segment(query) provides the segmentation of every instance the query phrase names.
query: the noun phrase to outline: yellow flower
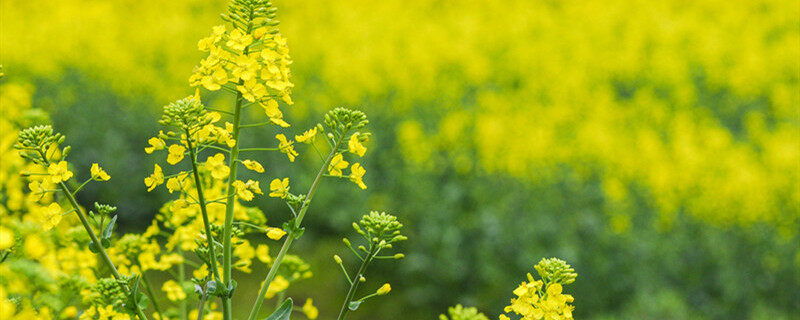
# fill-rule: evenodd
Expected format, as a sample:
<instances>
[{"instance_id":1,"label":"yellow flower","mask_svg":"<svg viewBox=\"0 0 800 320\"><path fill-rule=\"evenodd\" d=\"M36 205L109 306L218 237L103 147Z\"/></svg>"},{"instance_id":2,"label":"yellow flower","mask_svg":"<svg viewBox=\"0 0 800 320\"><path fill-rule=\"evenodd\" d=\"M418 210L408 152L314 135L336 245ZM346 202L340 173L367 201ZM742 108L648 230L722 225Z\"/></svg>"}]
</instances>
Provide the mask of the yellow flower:
<instances>
[{"instance_id":1,"label":"yellow flower","mask_svg":"<svg viewBox=\"0 0 800 320\"><path fill-rule=\"evenodd\" d=\"M272 259L269 255L269 248L267 245L263 244L259 244L256 249L256 256L261 262L265 263L269 263L273 260Z\"/></svg>"},{"instance_id":2,"label":"yellow flower","mask_svg":"<svg viewBox=\"0 0 800 320\"><path fill-rule=\"evenodd\" d=\"M348 162L343 160L343 158L342 154L336 154L332 159L330 163L328 168L329 174L336 176L341 176L342 174L342 170L348 167L349 163Z\"/></svg>"},{"instance_id":3,"label":"yellow flower","mask_svg":"<svg viewBox=\"0 0 800 320\"><path fill-rule=\"evenodd\" d=\"M313 300L310 298L308 298L302 308L302 312L305 314L308 319L312 319L312 320L317 318L319 313L317 308L313 305Z\"/></svg>"},{"instance_id":4,"label":"yellow flower","mask_svg":"<svg viewBox=\"0 0 800 320\"><path fill-rule=\"evenodd\" d=\"M148 142L150 146L145 148L145 153L150 154L156 150L161 150L165 148L166 147L166 143L161 139L157 137L153 137L148 140Z\"/></svg>"},{"instance_id":5,"label":"yellow flower","mask_svg":"<svg viewBox=\"0 0 800 320\"><path fill-rule=\"evenodd\" d=\"M168 179L166 183L167 190L171 193L177 191L181 191L182 189L182 185L181 183L182 177L173 177L169 179Z\"/></svg>"},{"instance_id":6,"label":"yellow flower","mask_svg":"<svg viewBox=\"0 0 800 320\"><path fill-rule=\"evenodd\" d=\"M289 189L289 178L284 178L283 180L279 179L275 179L271 181L270 186L270 191L269 197L275 197L284 198L287 196Z\"/></svg>"},{"instance_id":7,"label":"yellow flower","mask_svg":"<svg viewBox=\"0 0 800 320\"><path fill-rule=\"evenodd\" d=\"M253 37L250 35L245 33L238 29L236 29L230 33L228 37L226 44L230 49L241 51L245 49L249 45L253 42Z\"/></svg>"},{"instance_id":8,"label":"yellow flower","mask_svg":"<svg viewBox=\"0 0 800 320\"><path fill-rule=\"evenodd\" d=\"M74 319L78 314L78 309L74 306L70 306L66 308L60 313L60 318L67 319Z\"/></svg>"},{"instance_id":9,"label":"yellow flower","mask_svg":"<svg viewBox=\"0 0 800 320\"><path fill-rule=\"evenodd\" d=\"M0 226L0 250L4 250L9 248L13 246L14 242L14 231L3 226Z\"/></svg>"},{"instance_id":10,"label":"yellow flower","mask_svg":"<svg viewBox=\"0 0 800 320\"><path fill-rule=\"evenodd\" d=\"M182 300L186 298L186 294L184 290L178 283L173 280L168 280L162 285L162 289L166 294L169 300L174 301L178 301Z\"/></svg>"},{"instance_id":11,"label":"yellow flower","mask_svg":"<svg viewBox=\"0 0 800 320\"><path fill-rule=\"evenodd\" d=\"M277 101L273 99L270 99L265 102L260 103L270 121L282 127L289 127L290 125L282 119L283 115L279 108Z\"/></svg>"},{"instance_id":12,"label":"yellow flower","mask_svg":"<svg viewBox=\"0 0 800 320\"><path fill-rule=\"evenodd\" d=\"M359 155L359 157L362 157L365 153L367 149L360 142L358 138L358 133L354 133L351 137L348 142L348 146L349 150L351 153Z\"/></svg>"},{"instance_id":13,"label":"yellow flower","mask_svg":"<svg viewBox=\"0 0 800 320\"><path fill-rule=\"evenodd\" d=\"M510 320L510 318L505 315L501 314L499 317L499 320Z\"/></svg>"},{"instance_id":14,"label":"yellow flower","mask_svg":"<svg viewBox=\"0 0 800 320\"><path fill-rule=\"evenodd\" d=\"M52 163L49 165L47 171L50 176L51 182L56 183L60 183L60 182L69 180L73 176L72 172L68 170L68 165L66 161L60 161L58 164Z\"/></svg>"},{"instance_id":15,"label":"yellow flower","mask_svg":"<svg viewBox=\"0 0 800 320\"><path fill-rule=\"evenodd\" d=\"M279 228L277 228L271 227L267 229L267 237L273 240L280 240L286 233L285 231Z\"/></svg>"},{"instance_id":16,"label":"yellow flower","mask_svg":"<svg viewBox=\"0 0 800 320\"><path fill-rule=\"evenodd\" d=\"M388 294L391 290L391 287L389 283L385 283L384 285L379 288L376 292L377 295L384 295Z\"/></svg>"},{"instance_id":17,"label":"yellow flower","mask_svg":"<svg viewBox=\"0 0 800 320\"><path fill-rule=\"evenodd\" d=\"M35 259L43 256L47 251L47 247L44 241L36 234L30 234L25 240L23 247L25 253L30 257Z\"/></svg>"},{"instance_id":18,"label":"yellow flower","mask_svg":"<svg viewBox=\"0 0 800 320\"><path fill-rule=\"evenodd\" d=\"M163 183L164 182L164 178L162 169L158 164L154 164L154 172L148 177L144 179L145 184L148 188L148 192L151 191L157 186Z\"/></svg>"},{"instance_id":19,"label":"yellow flower","mask_svg":"<svg viewBox=\"0 0 800 320\"><path fill-rule=\"evenodd\" d=\"M221 153L218 153L213 156L208 157L206 161L205 166L211 173L212 177L215 179L223 179L229 176L230 168L224 163L225 155Z\"/></svg>"},{"instance_id":20,"label":"yellow flower","mask_svg":"<svg viewBox=\"0 0 800 320\"><path fill-rule=\"evenodd\" d=\"M311 144L314 140L317 133L317 127L315 127L311 129L306 131L301 135L296 135L295 137L296 141L303 143Z\"/></svg>"},{"instance_id":21,"label":"yellow flower","mask_svg":"<svg viewBox=\"0 0 800 320\"><path fill-rule=\"evenodd\" d=\"M274 278L274 279L270 284L265 294L265 298L270 299L276 294L288 288L289 282L283 276L279 275Z\"/></svg>"},{"instance_id":22,"label":"yellow flower","mask_svg":"<svg viewBox=\"0 0 800 320\"><path fill-rule=\"evenodd\" d=\"M59 224L62 218L62 210L61 206L57 203L51 203L46 209L43 223L43 227L44 231L47 231Z\"/></svg>"},{"instance_id":23,"label":"yellow flower","mask_svg":"<svg viewBox=\"0 0 800 320\"><path fill-rule=\"evenodd\" d=\"M28 185L31 191L35 194L40 194L45 193L47 189L51 187L52 186L47 185L47 181L39 181L33 180L35 181L31 181Z\"/></svg>"},{"instance_id":24,"label":"yellow flower","mask_svg":"<svg viewBox=\"0 0 800 320\"><path fill-rule=\"evenodd\" d=\"M264 169L262 165L258 162L253 160L244 160L242 162L245 167L251 170L255 171L259 173L263 173Z\"/></svg>"},{"instance_id":25,"label":"yellow flower","mask_svg":"<svg viewBox=\"0 0 800 320\"><path fill-rule=\"evenodd\" d=\"M351 173L349 177L350 181L354 182L355 183L362 189L366 189L367 187L363 181L362 179L366 171L359 163L354 163L351 167Z\"/></svg>"},{"instance_id":26,"label":"yellow flower","mask_svg":"<svg viewBox=\"0 0 800 320\"><path fill-rule=\"evenodd\" d=\"M263 84L259 83L254 79L244 81L244 85L237 85L238 92L241 92L243 98L251 102L258 100L267 94L267 89Z\"/></svg>"},{"instance_id":27,"label":"yellow flower","mask_svg":"<svg viewBox=\"0 0 800 320\"><path fill-rule=\"evenodd\" d=\"M98 181L107 181L111 178L110 177L97 163L95 163L91 166L90 170L92 179Z\"/></svg>"},{"instance_id":28,"label":"yellow flower","mask_svg":"<svg viewBox=\"0 0 800 320\"><path fill-rule=\"evenodd\" d=\"M236 192L237 196L241 199L246 201L250 201L252 200L254 196L253 192L250 191L245 183L239 180L237 180L233 182L233 186Z\"/></svg>"},{"instance_id":29,"label":"yellow flower","mask_svg":"<svg viewBox=\"0 0 800 320\"><path fill-rule=\"evenodd\" d=\"M167 158L167 162L170 164L174 165L181 161L184 157L184 153L186 149L183 145L174 144L169 147L168 151L169 153Z\"/></svg>"},{"instance_id":30,"label":"yellow flower","mask_svg":"<svg viewBox=\"0 0 800 320\"><path fill-rule=\"evenodd\" d=\"M287 141L287 138L282 134L278 134L274 137L280 141L279 146L280 152L285 153L291 162L293 162L298 154L294 149L293 144L293 142Z\"/></svg>"}]
</instances>

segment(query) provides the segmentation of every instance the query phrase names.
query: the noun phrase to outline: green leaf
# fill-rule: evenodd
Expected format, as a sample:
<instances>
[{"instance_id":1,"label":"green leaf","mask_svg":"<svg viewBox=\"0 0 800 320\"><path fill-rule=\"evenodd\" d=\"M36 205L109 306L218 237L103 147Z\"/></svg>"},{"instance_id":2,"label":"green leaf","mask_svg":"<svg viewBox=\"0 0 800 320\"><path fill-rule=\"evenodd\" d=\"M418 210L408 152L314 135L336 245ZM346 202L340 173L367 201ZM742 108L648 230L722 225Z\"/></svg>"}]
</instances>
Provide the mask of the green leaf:
<instances>
[{"instance_id":1,"label":"green leaf","mask_svg":"<svg viewBox=\"0 0 800 320\"><path fill-rule=\"evenodd\" d=\"M352 311L356 311L362 302L362 300L357 300L359 301L353 301L349 303L348 308Z\"/></svg>"},{"instance_id":2,"label":"green leaf","mask_svg":"<svg viewBox=\"0 0 800 320\"><path fill-rule=\"evenodd\" d=\"M114 227L118 217L118 215L114 215L106 226L103 232L102 237L102 238L106 239L110 238L113 232Z\"/></svg>"},{"instance_id":3,"label":"green leaf","mask_svg":"<svg viewBox=\"0 0 800 320\"><path fill-rule=\"evenodd\" d=\"M288 298L282 303L280 307L276 310L268 317L264 320L290 320L290 315L292 311L293 306L293 302L291 298Z\"/></svg>"}]
</instances>

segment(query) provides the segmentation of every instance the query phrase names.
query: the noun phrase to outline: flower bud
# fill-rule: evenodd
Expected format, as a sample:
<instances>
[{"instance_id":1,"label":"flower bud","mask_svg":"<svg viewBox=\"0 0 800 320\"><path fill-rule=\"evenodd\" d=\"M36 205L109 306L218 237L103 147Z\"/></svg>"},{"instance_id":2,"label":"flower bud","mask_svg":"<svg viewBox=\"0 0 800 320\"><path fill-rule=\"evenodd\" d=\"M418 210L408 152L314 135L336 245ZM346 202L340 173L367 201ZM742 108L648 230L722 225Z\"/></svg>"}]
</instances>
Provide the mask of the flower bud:
<instances>
[{"instance_id":1,"label":"flower bud","mask_svg":"<svg viewBox=\"0 0 800 320\"><path fill-rule=\"evenodd\" d=\"M391 287L389 283L386 283L377 290L376 294L379 295L384 295L388 294L391 290Z\"/></svg>"},{"instance_id":2,"label":"flower bud","mask_svg":"<svg viewBox=\"0 0 800 320\"><path fill-rule=\"evenodd\" d=\"M338 255L334 255L333 257L335 262L338 264L342 264L342 260Z\"/></svg>"}]
</instances>

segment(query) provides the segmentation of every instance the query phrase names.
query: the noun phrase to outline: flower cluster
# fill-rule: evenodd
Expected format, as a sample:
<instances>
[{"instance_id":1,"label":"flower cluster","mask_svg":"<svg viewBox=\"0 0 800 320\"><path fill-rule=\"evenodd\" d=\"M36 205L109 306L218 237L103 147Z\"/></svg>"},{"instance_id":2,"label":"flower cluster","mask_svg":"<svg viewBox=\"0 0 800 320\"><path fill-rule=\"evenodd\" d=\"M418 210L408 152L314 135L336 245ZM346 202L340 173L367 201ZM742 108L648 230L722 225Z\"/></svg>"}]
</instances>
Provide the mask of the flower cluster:
<instances>
[{"instance_id":1,"label":"flower cluster","mask_svg":"<svg viewBox=\"0 0 800 320\"><path fill-rule=\"evenodd\" d=\"M460 304L449 308L447 315L442 314L439 316L439 320L489 320L485 315L479 312L476 308L472 307L464 307Z\"/></svg>"},{"instance_id":2,"label":"flower cluster","mask_svg":"<svg viewBox=\"0 0 800 320\"><path fill-rule=\"evenodd\" d=\"M522 320L566 320L573 319L572 312L575 308L570 304L575 300L570 294L563 294L563 286L574 282L577 275L571 267L562 260L555 258L543 259L534 267L542 280L537 280L528 272L527 277L528 281L521 283L513 292L517 297L511 300L511 304L503 309L507 313L513 313L522 316ZM499 320L510 320L508 316L500 314Z\"/></svg>"}]
</instances>

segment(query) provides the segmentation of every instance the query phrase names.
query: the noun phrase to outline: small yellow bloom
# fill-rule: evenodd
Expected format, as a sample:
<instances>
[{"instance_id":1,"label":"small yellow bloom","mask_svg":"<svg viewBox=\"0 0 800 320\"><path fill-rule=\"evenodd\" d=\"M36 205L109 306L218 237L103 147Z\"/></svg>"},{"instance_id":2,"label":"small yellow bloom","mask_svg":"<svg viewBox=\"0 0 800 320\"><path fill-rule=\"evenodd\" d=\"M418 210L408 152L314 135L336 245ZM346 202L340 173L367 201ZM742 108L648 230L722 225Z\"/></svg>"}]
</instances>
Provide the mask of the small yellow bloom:
<instances>
[{"instance_id":1,"label":"small yellow bloom","mask_svg":"<svg viewBox=\"0 0 800 320\"><path fill-rule=\"evenodd\" d=\"M287 141L287 138L282 134L278 134L274 137L279 140L279 148L280 152L285 153L291 162L293 162L298 154L294 149L293 144L293 142Z\"/></svg>"},{"instance_id":2,"label":"small yellow bloom","mask_svg":"<svg viewBox=\"0 0 800 320\"><path fill-rule=\"evenodd\" d=\"M510 320L510 318L505 315L501 314L499 317L499 320Z\"/></svg>"},{"instance_id":3,"label":"small yellow bloom","mask_svg":"<svg viewBox=\"0 0 800 320\"><path fill-rule=\"evenodd\" d=\"M167 162L170 164L174 165L181 161L184 157L184 153L186 149L183 145L174 144L169 147L168 151L169 153L167 158Z\"/></svg>"},{"instance_id":4,"label":"small yellow bloom","mask_svg":"<svg viewBox=\"0 0 800 320\"><path fill-rule=\"evenodd\" d=\"M148 142L150 146L145 148L145 151L148 155L157 150L162 150L166 147L166 143L161 139L157 137L153 137L148 140Z\"/></svg>"},{"instance_id":5,"label":"small yellow bloom","mask_svg":"<svg viewBox=\"0 0 800 320\"><path fill-rule=\"evenodd\" d=\"M39 181L33 180L35 181L31 181L28 185L32 193L37 194L41 194L47 192L46 190L53 186L49 185L47 181Z\"/></svg>"},{"instance_id":6,"label":"small yellow bloom","mask_svg":"<svg viewBox=\"0 0 800 320\"><path fill-rule=\"evenodd\" d=\"M349 163L348 162L343 160L343 158L342 154L336 154L332 159L328 167L329 174L336 176L341 176L342 174L342 170L348 167Z\"/></svg>"},{"instance_id":7,"label":"small yellow bloom","mask_svg":"<svg viewBox=\"0 0 800 320\"><path fill-rule=\"evenodd\" d=\"M273 240L280 240L286 233L285 231L279 228L276 228L272 227L267 229L267 237Z\"/></svg>"},{"instance_id":8,"label":"small yellow bloom","mask_svg":"<svg viewBox=\"0 0 800 320\"><path fill-rule=\"evenodd\" d=\"M379 288L376 292L377 295L384 295L388 294L391 290L391 287L389 283L385 283L384 285Z\"/></svg>"},{"instance_id":9,"label":"small yellow bloom","mask_svg":"<svg viewBox=\"0 0 800 320\"><path fill-rule=\"evenodd\" d=\"M230 33L228 37L226 44L229 48L234 50L241 51L245 49L249 45L253 42L253 37L250 35L245 33L238 29L236 29Z\"/></svg>"},{"instance_id":10,"label":"small yellow bloom","mask_svg":"<svg viewBox=\"0 0 800 320\"><path fill-rule=\"evenodd\" d=\"M269 299L275 296L274 295L287 289L289 285L289 281L287 281L283 276L278 275L274 279L269 285L265 294L265 298Z\"/></svg>"},{"instance_id":11,"label":"small yellow bloom","mask_svg":"<svg viewBox=\"0 0 800 320\"><path fill-rule=\"evenodd\" d=\"M269 263L273 260L272 259L269 255L269 248L267 245L263 244L259 244L256 249L256 256L261 262L265 263Z\"/></svg>"},{"instance_id":12,"label":"small yellow bloom","mask_svg":"<svg viewBox=\"0 0 800 320\"><path fill-rule=\"evenodd\" d=\"M315 136L317 133L317 127L315 127L311 129L306 131L301 135L296 135L295 137L296 141L303 143L310 144L314 142Z\"/></svg>"},{"instance_id":13,"label":"small yellow bloom","mask_svg":"<svg viewBox=\"0 0 800 320\"><path fill-rule=\"evenodd\" d=\"M43 227L44 231L47 231L59 224L62 219L62 210L61 206L57 203L51 203L46 209L43 223Z\"/></svg>"},{"instance_id":14,"label":"small yellow bloom","mask_svg":"<svg viewBox=\"0 0 800 320\"><path fill-rule=\"evenodd\" d=\"M355 183L362 189L366 189L367 187L363 181L363 177L366 172L366 170L358 163L354 163L351 168L351 173L349 177L350 181L354 182Z\"/></svg>"},{"instance_id":15,"label":"small yellow bloom","mask_svg":"<svg viewBox=\"0 0 800 320\"><path fill-rule=\"evenodd\" d=\"M258 162L253 160L245 160L241 162L243 163L243 165L248 169L255 171L259 173L263 173L264 169L262 165Z\"/></svg>"},{"instance_id":16,"label":"small yellow bloom","mask_svg":"<svg viewBox=\"0 0 800 320\"><path fill-rule=\"evenodd\" d=\"M58 183L69 180L73 176L72 172L68 170L68 165L66 161L61 161L57 164L53 163L49 165L47 170L50 177L52 183Z\"/></svg>"},{"instance_id":17,"label":"small yellow bloom","mask_svg":"<svg viewBox=\"0 0 800 320\"><path fill-rule=\"evenodd\" d=\"M221 153L218 153L213 156L208 157L206 161L205 166L211 173L212 177L215 179L222 179L227 178L230 172L230 168L224 163L225 155Z\"/></svg>"},{"instance_id":18,"label":"small yellow bloom","mask_svg":"<svg viewBox=\"0 0 800 320\"><path fill-rule=\"evenodd\" d=\"M239 180L237 180L233 182L233 186L236 192L237 196L241 199L246 201L250 201L252 200L254 196L253 192L250 191L245 183Z\"/></svg>"},{"instance_id":19,"label":"small yellow bloom","mask_svg":"<svg viewBox=\"0 0 800 320\"><path fill-rule=\"evenodd\" d=\"M25 239L23 247L25 254L34 259L41 257L47 252L47 247L45 243L38 234L31 234Z\"/></svg>"},{"instance_id":20,"label":"small yellow bloom","mask_svg":"<svg viewBox=\"0 0 800 320\"><path fill-rule=\"evenodd\" d=\"M9 248L13 246L14 242L14 231L8 228L1 226L0 227L0 250L4 250Z\"/></svg>"},{"instance_id":21,"label":"small yellow bloom","mask_svg":"<svg viewBox=\"0 0 800 320\"><path fill-rule=\"evenodd\" d=\"M148 188L148 192L151 191L157 186L163 183L164 181L164 177L162 169L158 164L154 164L154 172L148 177L144 179L145 184Z\"/></svg>"},{"instance_id":22,"label":"small yellow bloom","mask_svg":"<svg viewBox=\"0 0 800 320\"><path fill-rule=\"evenodd\" d=\"M348 142L348 146L349 150L351 153L359 155L359 157L362 157L365 153L367 149L361 143L358 138L358 134L356 133L351 136L351 137Z\"/></svg>"},{"instance_id":23,"label":"small yellow bloom","mask_svg":"<svg viewBox=\"0 0 800 320\"><path fill-rule=\"evenodd\" d=\"M174 301L178 301L182 300L186 298L186 294L184 290L178 283L173 280L168 280L162 285L162 289L166 294L169 300Z\"/></svg>"},{"instance_id":24,"label":"small yellow bloom","mask_svg":"<svg viewBox=\"0 0 800 320\"><path fill-rule=\"evenodd\" d=\"M182 182L181 184L182 177L173 177L169 179L168 179L166 183L167 188L170 193L180 191L182 190Z\"/></svg>"},{"instance_id":25,"label":"small yellow bloom","mask_svg":"<svg viewBox=\"0 0 800 320\"><path fill-rule=\"evenodd\" d=\"M305 314L308 319L312 319L312 320L317 318L319 313L317 308L313 305L313 300L310 298L308 298L302 308L302 312Z\"/></svg>"},{"instance_id":26,"label":"small yellow bloom","mask_svg":"<svg viewBox=\"0 0 800 320\"><path fill-rule=\"evenodd\" d=\"M279 179L275 179L271 181L270 186L270 191L269 197L275 197L284 198L287 196L289 189L289 178L284 178L283 180Z\"/></svg>"},{"instance_id":27,"label":"small yellow bloom","mask_svg":"<svg viewBox=\"0 0 800 320\"><path fill-rule=\"evenodd\" d=\"M92 179L98 181L107 181L111 178L110 177L97 163L95 163L91 166L90 170Z\"/></svg>"},{"instance_id":28,"label":"small yellow bloom","mask_svg":"<svg viewBox=\"0 0 800 320\"><path fill-rule=\"evenodd\" d=\"M259 83L254 79L244 81L243 85L237 85L238 92L241 92L243 98L251 102L255 102L263 97L267 94L267 88L263 84Z\"/></svg>"}]
</instances>

